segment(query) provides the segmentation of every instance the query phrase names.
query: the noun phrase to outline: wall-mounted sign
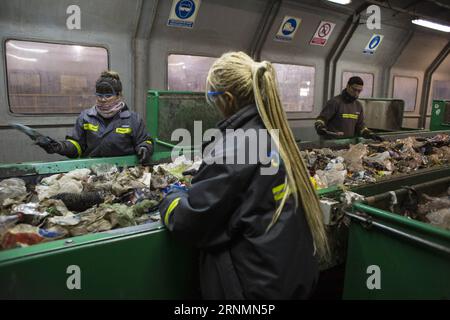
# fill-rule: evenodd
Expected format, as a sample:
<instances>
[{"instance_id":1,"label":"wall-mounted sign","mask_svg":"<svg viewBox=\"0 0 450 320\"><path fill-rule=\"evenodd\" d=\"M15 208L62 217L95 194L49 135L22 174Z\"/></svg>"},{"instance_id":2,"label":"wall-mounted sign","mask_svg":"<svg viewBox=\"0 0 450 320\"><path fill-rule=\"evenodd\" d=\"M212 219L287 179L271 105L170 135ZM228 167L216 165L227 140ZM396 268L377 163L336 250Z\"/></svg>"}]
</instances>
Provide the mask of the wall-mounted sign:
<instances>
[{"instance_id":1,"label":"wall-mounted sign","mask_svg":"<svg viewBox=\"0 0 450 320\"><path fill-rule=\"evenodd\" d=\"M310 45L314 45L325 46L327 42L327 41L331 34L335 26L335 23L330 22L326 21L321 21L317 29L310 42Z\"/></svg>"},{"instance_id":2,"label":"wall-mounted sign","mask_svg":"<svg viewBox=\"0 0 450 320\"><path fill-rule=\"evenodd\" d=\"M378 47L379 47L382 40L384 36L383 35L373 34L362 53L373 54Z\"/></svg>"},{"instance_id":3,"label":"wall-mounted sign","mask_svg":"<svg viewBox=\"0 0 450 320\"><path fill-rule=\"evenodd\" d=\"M299 28L300 22L301 24L301 19L299 18L289 16L285 16L275 37L276 40L286 41L290 41L293 39L296 32Z\"/></svg>"},{"instance_id":4,"label":"wall-mounted sign","mask_svg":"<svg viewBox=\"0 0 450 320\"><path fill-rule=\"evenodd\" d=\"M169 19L167 23L168 26L180 27L189 28L193 28L194 23L199 9L201 0L173 0L172 8L171 9Z\"/></svg>"}]
</instances>

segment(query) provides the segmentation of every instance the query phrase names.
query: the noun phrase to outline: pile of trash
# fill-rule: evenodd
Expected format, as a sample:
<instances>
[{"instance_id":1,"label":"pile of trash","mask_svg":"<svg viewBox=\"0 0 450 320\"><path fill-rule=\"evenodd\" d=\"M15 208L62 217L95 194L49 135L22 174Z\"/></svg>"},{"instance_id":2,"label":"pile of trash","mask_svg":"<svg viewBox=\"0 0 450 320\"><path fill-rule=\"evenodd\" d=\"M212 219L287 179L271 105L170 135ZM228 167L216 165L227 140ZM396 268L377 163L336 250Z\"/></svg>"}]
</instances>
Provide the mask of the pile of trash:
<instances>
[{"instance_id":1,"label":"pile of trash","mask_svg":"<svg viewBox=\"0 0 450 320\"><path fill-rule=\"evenodd\" d=\"M375 182L383 177L401 173L409 173L419 169L450 163L450 136L445 134L439 134L431 138L411 137L372 144L361 144L352 145L347 149L333 151L328 148L300 151L305 160L311 176L319 189L340 185L353 186Z\"/></svg>"},{"instance_id":2,"label":"pile of trash","mask_svg":"<svg viewBox=\"0 0 450 320\"><path fill-rule=\"evenodd\" d=\"M412 187L403 187L407 189L407 193L403 200L399 205L398 208L392 208L391 211L399 214L408 218L424 222L450 231L450 187L448 187L446 194L438 196L430 196L425 193L420 193Z\"/></svg>"},{"instance_id":3,"label":"pile of trash","mask_svg":"<svg viewBox=\"0 0 450 320\"><path fill-rule=\"evenodd\" d=\"M17 178L7 179L0 181L0 249L6 249L25 246L43 242L118 228L138 225L159 220L158 206L163 197L165 190L172 184L190 185L190 176L181 173L198 169L200 161L191 162L182 156L178 158L172 163L148 167L137 166L119 170L115 165L103 164L95 165L89 169L77 169L69 172L52 175L43 179L36 185L27 186L24 180Z\"/></svg>"}]
</instances>

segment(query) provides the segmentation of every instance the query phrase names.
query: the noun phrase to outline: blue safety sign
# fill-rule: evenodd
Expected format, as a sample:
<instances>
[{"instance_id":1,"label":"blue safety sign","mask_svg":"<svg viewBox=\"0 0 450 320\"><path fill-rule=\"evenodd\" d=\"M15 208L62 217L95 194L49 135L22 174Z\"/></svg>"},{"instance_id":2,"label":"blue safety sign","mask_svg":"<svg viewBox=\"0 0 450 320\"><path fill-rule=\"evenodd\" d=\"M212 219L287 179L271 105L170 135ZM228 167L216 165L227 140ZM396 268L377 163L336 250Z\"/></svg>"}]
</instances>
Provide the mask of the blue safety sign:
<instances>
[{"instance_id":1,"label":"blue safety sign","mask_svg":"<svg viewBox=\"0 0 450 320\"><path fill-rule=\"evenodd\" d=\"M200 4L200 0L174 0L172 6L169 18L167 25L170 26L192 28L194 24L196 16L198 12Z\"/></svg>"},{"instance_id":2,"label":"blue safety sign","mask_svg":"<svg viewBox=\"0 0 450 320\"><path fill-rule=\"evenodd\" d=\"M301 22L301 19L295 17L285 16L276 35L275 39L278 40L288 41L292 40L295 34L298 29Z\"/></svg>"},{"instance_id":3,"label":"blue safety sign","mask_svg":"<svg viewBox=\"0 0 450 320\"><path fill-rule=\"evenodd\" d=\"M379 47L382 40L384 36L382 35L374 34L369 40L364 50L363 49L363 53L373 54L378 47Z\"/></svg>"}]
</instances>

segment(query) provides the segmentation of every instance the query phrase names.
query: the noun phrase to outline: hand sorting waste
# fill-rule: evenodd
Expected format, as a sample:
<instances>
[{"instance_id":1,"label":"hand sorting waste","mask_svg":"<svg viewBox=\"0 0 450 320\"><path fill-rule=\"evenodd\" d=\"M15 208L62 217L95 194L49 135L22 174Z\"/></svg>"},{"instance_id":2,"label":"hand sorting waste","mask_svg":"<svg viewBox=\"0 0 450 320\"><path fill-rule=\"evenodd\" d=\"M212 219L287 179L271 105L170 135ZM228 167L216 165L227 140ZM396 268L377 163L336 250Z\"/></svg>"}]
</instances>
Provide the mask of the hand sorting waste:
<instances>
[{"instance_id":1,"label":"hand sorting waste","mask_svg":"<svg viewBox=\"0 0 450 320\"><path fill-rule=\"evenodd\" d=\"M16 178L0 180L0 245L4 249L33 244L68 237L146 223L159 219L158 206L163 197L172 190L178 189L187 190L190 184L190 180L196 173L201 163L198 159L193 163L180 156L174 162L150 167L137 166L120 170L116 167L106 164L100 164L88 169L79 169L63 174L57 174L44 178L35 186L29 186L28 191L24 181ZM450 135L439 134L433 137L417 139L413 137L371 144L357 144L345 149L335 151L327 148L301 151L311 175L313 183L317 189L340 185L353 186L375 182L385 176L411 172L418 169L450 163ZM427 216L430 221L448 223L447 207L438 212Z\"/></svg>"},{"instance_id":2,"label":"hand sorting waste","mask_svg":"<svg viewBox=\"0 0 450 320\"><path fill-rule=\"evenodd\" d=\"M200 161L193 162L180 157L172 163L149 167L138 166L119 170L116 166L105 164L94 165L91 169L79 169L43 178L37 185L27 187L24 181L18 178L6 179L0 182L0 243L1 249L6 249L31 245L78 235L143 224L159 220L158 206L166 193L175 188L187 190L191 180L181 174L187 170L194 171L200 166Z\"/></svg>"}]
</instances>

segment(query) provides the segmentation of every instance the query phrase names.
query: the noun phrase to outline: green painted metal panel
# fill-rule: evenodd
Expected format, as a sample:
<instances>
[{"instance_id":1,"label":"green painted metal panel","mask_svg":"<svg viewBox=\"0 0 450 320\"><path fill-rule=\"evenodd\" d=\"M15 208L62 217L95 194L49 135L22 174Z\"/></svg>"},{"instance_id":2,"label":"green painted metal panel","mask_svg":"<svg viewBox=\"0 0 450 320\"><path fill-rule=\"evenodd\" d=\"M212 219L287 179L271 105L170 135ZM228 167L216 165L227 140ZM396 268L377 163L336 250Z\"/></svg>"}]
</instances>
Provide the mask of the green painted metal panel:
<instances>
[{"instance_id":1,"label":"green painted metal panel","mask_svg":"<svg viewBox=\"0 0 450 320\"><path fill-rule=\"evenodd\" d=\"M432 104L432 108L430 124L430 131L445 130L450 130L450 101L438 100L433 100Z\"/></svg>"},{"instance_id":2,"label":"green painted metal panel","mask_svg":"<svg viewBox=\"0 0 450 320\"><path fill-rule=\"evenodd\" d=\"M108 232L83 236L6 251L0 253L0 299L188 299L199 298L197 287L197 270L195 250L182 244L171 236L168 231L157 223L149 225L120 229ZM79 268L80 290L67 285L76 283L74 279L75 273L69 267L74 266Z\"/></svg>"},{"instance_id":3,"label":"green painted metal panel","mask_svg":"<svg viewBox=\"0 0 450 320\"><path fill-rule=\"evenodd\" d=\"M194 121L202 121L202 132L198 133L202 135L204 131L215 126L222 118L218 110L208 105L203 92L169 91L159 91L149 90L147 93L147 117L146 121L147 127L152 137L155 141L155 151L152 159L157 160L167 158L173 148L178 142L171 141L171 135L177 129L185 129L190 132L192 141L188 142L189 147L186 149L188 153L194 152L199 148L193 149L195 135L194 132Z\"/></svg>"},{"instance_id":4,"label":"green painted metal panel","mask_svg":"<svg viewBox=\"0 0 450 320\"><path fill-rule=\"evenodd\" d=\"M116 165L120 167L129 166L134 166L138 164L138 158L134 155L128 155L130 156L95 158L87 158L48 162L37 162L4 164L0 164L0 178L17 177L42 174L51 174L71 171L72 170L83 168L88 168L96 164L107 163Z\"/></svg>"},{"instance_id":5,"label":"green painted metal panel","mask_svg":"<svg viewBox=\"0 0 450 320\"><path fill-rule=\"evenodd\" d=\"M350 227L345 275L344 294L344 299L450 299L450 235L450 231L418 221L412 220L396 214L362 203L354 203L353 210L361 215L357 216L351 215L352 219ZM379 205L384 205L381 201Z\"/></svg>"}]
</instances>

